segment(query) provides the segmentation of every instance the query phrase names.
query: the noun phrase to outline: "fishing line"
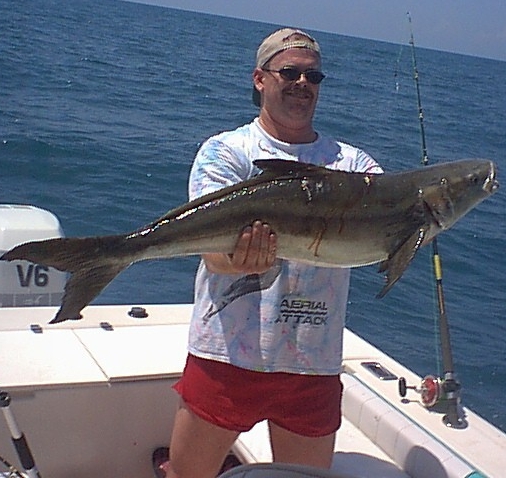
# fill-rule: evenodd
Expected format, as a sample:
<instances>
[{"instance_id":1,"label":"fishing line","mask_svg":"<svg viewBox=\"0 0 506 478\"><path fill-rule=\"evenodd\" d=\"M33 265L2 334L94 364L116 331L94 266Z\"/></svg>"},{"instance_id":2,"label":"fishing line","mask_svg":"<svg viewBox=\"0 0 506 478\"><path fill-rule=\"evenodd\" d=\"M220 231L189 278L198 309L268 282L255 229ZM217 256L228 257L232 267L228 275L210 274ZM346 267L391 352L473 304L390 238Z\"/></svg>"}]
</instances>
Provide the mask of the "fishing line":
<instances>
[{"instance_id":1,"label":"fishing line","mask_svg":"<svg viewBox=\"0 0 506 478\"><path fill-rule=\"evenodd\" d=\"M399 49L399 53L397 57L396 63L396 67L394 71L395 89L396 93L398 93L400 89L400 83L398 78L400 69L400 65L403 49L403 45L401 44Z\"/></svg>"},{"instance_id":2,"label":"fishing line","mask_svg":"<svg viewBox=\"0 0 506 478\"><path fill-rule=\"evenodd\" d=\"M432 259L436 294L439 316L439 327L440 349L442 361L444 377L435 379L433 383L441 390L442 394L448 405L447 409L447 413L443 419L447 426L457 428L465 428L467 425L459 408L460 402L460 393L461 385L455 378L453 358L450 339L450 333L448 319L446 311L443 287L443 277L441 260L438 248L437 238L432 239ZM416 91L421 143L421 162L425 167L429 162L425 132L424 115L421 100L420 86L411 16L408 11L407 15L409 23L413 73Z\"/></svg>"}]
</instances>

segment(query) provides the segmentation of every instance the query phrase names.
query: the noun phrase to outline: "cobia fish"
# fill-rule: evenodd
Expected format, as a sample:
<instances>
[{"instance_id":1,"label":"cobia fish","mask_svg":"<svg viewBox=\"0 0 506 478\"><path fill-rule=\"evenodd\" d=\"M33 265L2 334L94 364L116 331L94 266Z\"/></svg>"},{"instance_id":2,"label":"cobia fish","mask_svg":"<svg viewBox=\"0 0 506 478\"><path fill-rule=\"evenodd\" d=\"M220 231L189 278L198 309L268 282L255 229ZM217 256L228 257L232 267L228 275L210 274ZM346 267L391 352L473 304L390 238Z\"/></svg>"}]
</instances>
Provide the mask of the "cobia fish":
<instances>
[{"instance_id":1,"label":"cobia fish","mask_svg":"<svg viewBox=\"0 0 506 478\"><path fill-rule=\"evenodd\" d=\"M61 238L24 243L5 253L0 260L26 260L70 273L61 307L51 323L80 318L81 310L93 300L116 275L133 263L145 260L208 253L231 253L241 230L256 220L268 223L277 235L277 257L327 267L357 267L380 262L380 271L386 273L386 284L378 295L383 296L401 276L419 248L442 231L448 229L471 209L494 192L498 186L494 163L488 160L472 159L434 165L412 171L378 175L335 171L309 164L272 159L254 161L263 172L251 179L204 196L172 210L159 219L129 234L79 238Z\"/></svg>"}]
</instances>

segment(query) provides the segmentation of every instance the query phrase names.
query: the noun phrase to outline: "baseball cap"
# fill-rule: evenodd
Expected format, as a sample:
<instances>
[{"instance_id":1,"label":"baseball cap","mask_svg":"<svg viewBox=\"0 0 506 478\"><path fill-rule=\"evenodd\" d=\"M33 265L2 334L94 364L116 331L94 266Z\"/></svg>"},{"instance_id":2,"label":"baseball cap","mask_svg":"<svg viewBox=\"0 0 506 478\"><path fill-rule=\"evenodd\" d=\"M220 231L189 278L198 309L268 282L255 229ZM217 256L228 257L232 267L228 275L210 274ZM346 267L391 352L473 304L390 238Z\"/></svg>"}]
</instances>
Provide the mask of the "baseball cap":
<instances>
[{"instance_id":1,"label":"baseball cap","mask_svg":"<svg viewBox=\"0 0 506 478\"><path fill-rule=\"evenodd\" d=\"M314 51L320 56L321 52L319 45L313 37L307 33L299 29L289 28L283 28L274 32L263 40L257 51L256 58L256 68L263 68L275 55L285 50L293 48L305 48ZM260 106L260 93L253 85L253 91L252 98L253 102L256 106Z\"/></svg>"}]
</instances>

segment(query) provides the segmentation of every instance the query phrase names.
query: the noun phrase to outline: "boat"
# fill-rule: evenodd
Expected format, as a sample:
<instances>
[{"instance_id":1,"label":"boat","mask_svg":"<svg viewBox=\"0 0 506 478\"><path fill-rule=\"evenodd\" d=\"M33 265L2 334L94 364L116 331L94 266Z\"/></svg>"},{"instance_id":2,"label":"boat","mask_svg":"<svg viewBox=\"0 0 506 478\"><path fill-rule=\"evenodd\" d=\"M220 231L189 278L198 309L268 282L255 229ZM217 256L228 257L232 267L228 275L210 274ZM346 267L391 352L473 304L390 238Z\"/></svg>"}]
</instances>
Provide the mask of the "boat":
<instances>
[{"instance_id":1,"label":"boat","mask_svg":"<svg viewBox=\"0 0 506 478\"><path fill-rule=\"evenodd\" d=\"M155 304L91 305L83 310L83 320L47 325L56 313L65 282L63 273L18 261L0 264L2 286L0 314L0 391L3 395L6 420L0 420L0 477L15 476L13 469L21 470L21 475L57 478L87 478L106 477L153 478L151 459L152 451L169 443L178 397L172 387L182 372L186 357L186 347L192 304ZM353 478L377 477L392 478L494 478L504 476L506 468L506 434L458 402L458 423L453 423L445 403L449 397L441 397L441 380L436 377L421 377L349 330L344 330L343 423L337 435L332 469L327 471L272 462L266 423L260 423L248 432L241 434L231 450L242 465L222 473L224 478L295 478L320 477ZM0 207L0 252L28 240L57 237L63 234L57 218L49 212L32 206L4 205ZM12 425L14 418L34 462L32 469L24 469L13 440ZM11 471L2 471L1 462L12 464Z\"/></svg>"}]
</instances>

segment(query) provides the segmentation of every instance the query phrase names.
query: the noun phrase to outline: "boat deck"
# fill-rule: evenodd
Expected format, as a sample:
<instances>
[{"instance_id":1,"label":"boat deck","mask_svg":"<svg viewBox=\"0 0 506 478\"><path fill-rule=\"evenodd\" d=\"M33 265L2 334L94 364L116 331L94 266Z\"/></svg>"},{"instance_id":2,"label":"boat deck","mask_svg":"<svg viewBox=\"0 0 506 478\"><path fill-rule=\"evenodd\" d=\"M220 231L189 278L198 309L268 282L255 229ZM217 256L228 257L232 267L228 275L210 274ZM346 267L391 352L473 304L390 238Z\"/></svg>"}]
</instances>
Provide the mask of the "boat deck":
<instances>
[{"instance_id":1,"label":"boat deck","mask_svg":"<svg viewBox=\"0 0 506 478\"><path fill-rule=\"evenodd\" d=\"M0 308L0 388L11 393L13 411L27 437L42 476L83 478L101 476L152 477L150 454L155 447L167 445L178 400L171 386L181 373L185 362L188 327L191 305L150 305L145 307L149 317L137 319L128 314L132 306L93 306L85 309L85 320L47 326L56 311L55 307ZM434 478L499 477L506 467L506 435L466 409L466 416L469 426L464 430L449 429L443 425L441 414L430 412L417 401L402 400L397 394L397 380L381 380L361 364L375 361L396 376L405 376L409 383L420 383L420 378L346 329L343 408L344 418L336 443L333 468L337 477ZM234 451L245 464L271 461L266 424L261 422L249 432L242 434L234 446ZM0 417L0 454L13 463L18 463L4 422Z\"/></svg>"}]
</instances>

